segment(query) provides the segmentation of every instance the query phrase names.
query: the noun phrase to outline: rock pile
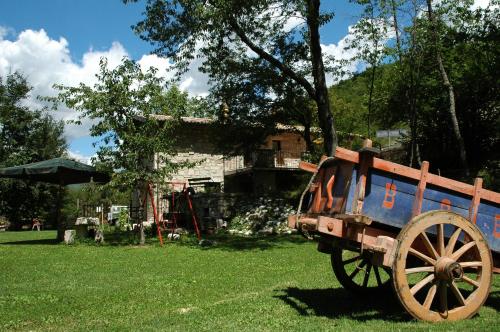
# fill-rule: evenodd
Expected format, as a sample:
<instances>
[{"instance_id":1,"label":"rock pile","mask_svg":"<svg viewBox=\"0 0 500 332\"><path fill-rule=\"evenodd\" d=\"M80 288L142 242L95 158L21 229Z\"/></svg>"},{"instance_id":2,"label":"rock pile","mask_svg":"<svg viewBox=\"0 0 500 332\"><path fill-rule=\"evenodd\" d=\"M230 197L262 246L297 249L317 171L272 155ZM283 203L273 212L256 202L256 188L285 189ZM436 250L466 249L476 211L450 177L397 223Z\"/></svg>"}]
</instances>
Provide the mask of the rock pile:
<instances>
[{"instance_id":1,"label":"rock pile","mask_svg":"<svg viewBox=\"0 0 500 332\"><path fill-rule=\"evenodd\" d=\"M256 201L241 206L236 216L231 219L228 226L230 234L236 234L249 236L257 234L291 234L294 230L287 227L287 219L289 215L294 213L293 207L287 204L281 199L261 198Z\"/></svg>"}]
</instances>

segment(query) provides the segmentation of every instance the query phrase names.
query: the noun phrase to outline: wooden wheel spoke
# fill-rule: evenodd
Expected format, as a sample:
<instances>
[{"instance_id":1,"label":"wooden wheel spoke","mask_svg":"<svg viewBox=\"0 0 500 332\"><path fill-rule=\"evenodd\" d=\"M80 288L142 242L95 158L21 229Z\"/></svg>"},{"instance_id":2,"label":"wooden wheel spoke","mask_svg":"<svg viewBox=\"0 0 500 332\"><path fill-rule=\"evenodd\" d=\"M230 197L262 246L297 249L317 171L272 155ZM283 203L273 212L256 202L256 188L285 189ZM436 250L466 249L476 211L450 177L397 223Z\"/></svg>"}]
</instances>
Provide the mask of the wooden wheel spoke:
<instances>
[{"instance_id":1,"label":"wooden wheel spoke","mask_svg":"<svg viewBox=\"0 0 500 332\"><path fill-rule=\"evenodd\" d=\"M366 262L367 261L363 260L361 262L349 276L350 279L353 279L362 269L365 264L366 266Z\"/></svg>"},{"instance_id":2,"label":"wooden wheel spoke","mask_svg":"<svg viewBox=\"0 0 500 332\"><path fill-rule=\"evenodd\" d=\"M374 266L374 271L377 283L378 286L382 285L382 282L380 276L379 271L377 266Z\"/></svg>"},{"instance_id":3,"label":"wooden wheel spoke","mask_svg":"<svg viewBox=\"0 0 500 332\"><path fill-rule=\"evenodd\" d=\"M365 274L363 282L363 287L367 287L368 283L371 270L372 266L371 264L368 264L367 269L365 273Z\"/></svg>"},{"instance_id":4,"label":"wooden wheel spoke","mask_svg":"<svg viewBox=\"0 0 500 332\"><path fill-rule=\"evenodd\" d=\"M472 242L469 242L464 245L459 249L452 254L451 258L456 261L457 260L466 252L477 244L476 243L475 241L470 241Z\"/></svg>"},{"instance_id":5,"label":"wooden wheel spoke","mask_svg":"<svg viewBox=\"0 0 500 332\"><path fill-rule=\"evenodd\" d=\"M439 284L439 294L441 310L442 313L447 314L448 309L447 294L447 284L445 281L441 281Z\"/></svg>"},{"instance_id":6,"label":"wooden wheel spoke","mask_svg":"<svg viewBox=\"0 0 500 332\"><path fill-rule=\"evenodd\" d=\"M433 284L428 291L425 299L423 305L427 310L429 310L431 306L435 296L437 289L437 284Z\"/></svg>"},{"instance_id":7,"label":"wooden wheel spoke","mask_svg":"<svg viewBox=\"0 0 500 332\"><path fill-rule=\"evenodd\" d=\"M407 251L411 254L425 262L431 265L435 265L437 261L428 256L420 252L413 248L411 248Z\"/></svg>"},{"instance_id":8,"label":"wooden wheel spoke","mask_svg":"<svg viewBox=\"0 0 500 332\"><path fill-rule=\"evenodd\" d=\"M477 281L470 278L465 275L463 277L462 275L462 280L467 283L477 288L478 288L480 284Z\"/></svg>"},{"instance_id":9,"label":"wooden wheel spoke","mask_svg":"<svg viewBox=\"0 0 500 332\"><path fill-rule=\"evenodd\" d=\"M361 257L361 255L358 255L358 256L348 259L342 262L343 265L346 265L356 261L360 259Z\"/></svg>"},{"instance_id":10,"label":"wooden wheel spoke","mask_svg":"<svg viewBox=\"0 0 500 332\"><path fill-rule=\"evenodd\" d=\"M419 234L426 248L433 258L436 259L440 257L436 250L430 241L428 237L425 232L423 232Z\"/></svg>"},{"instance_id":11,"label":"wooden wheel spoke","mask_svg":"<svg viewBox=\"0 0 500 332\"><path fill-rule=\"evenodd\" d=\"M427 284L434 280L434 275L432 274L430 274L416 284L410 289L411 294L414 295Z\"/></svg>"},{"instance_id":12,"label":"wooden wheel spoke","mask_svg":"<svg viewBox=\"0 0 500 332\"><path fill-rule=\"evenodd\" d=\"M421 266L423 267L418 267L405 269L405 273L408 274L423 272L432 272L434 271L434 267L432 266Z\"/></svg>"},{"instance_id":13,"label":"wooden wheel spoke","mask_svg":"<svg viewBox=\"0 0 500 332\"><path fill-rule=\"evenodd\" d=\"M443 256L445 254L444 235L444 224L440 223L441 224L437 224L437 240L438 252L440 256Z\"/></svg>"},{"instance_id":14,"label":"wooden wheel spoke","mask_svg":"<svg viewBox=\"0 0 500 332\"><path fill-rule=\"evenodd\" d=\"M471 267L482 267L482 265L483 265L481 261L472 261L468 262L459 262L462 268Z\"/></svg>"},{"instance_id":15,"label":"wooden wheel spoke","mask_svg":"<svg viewBox=\"0 0 500 332\"><path fill-rule=\"evenodd\" d=\"M446 256L450 256L451 255L453 251L457 241L462 231L462 229L461 228L457 228L452 235L449 240L447 245L445 249L445 254Z\"/></svg>"},{"instance_id":16,"label":"wooden wheel spoke","mask_svg":"<svg viewBox=\"0 0 500 332\"><path fill-rule=\"evenodd\" d=\"M488 244L488 240L476 225L461 215L449 211L437 210L422 213L414 218L402 228L397 237L397 248L392 265L392 281L396 295L403 306L414 318L431 322L454 321L469 318L478 312L488 296L492 282L492 269L494 265ZM478 181L475 186L482 184Z\"/></svg>"},{"instance_id":17,"label":"wooden wheel spoke","mask_svg":"<svg viewBox=\"0 0 500 332\"><path fill-rule=\"evenodd\" d=\"M466 301L460 291L456 285L454 281L452 281L450 285L450 287L453 293L459 302L461 306L464 306L466 303Z\"/></svg>"}]
</instances>

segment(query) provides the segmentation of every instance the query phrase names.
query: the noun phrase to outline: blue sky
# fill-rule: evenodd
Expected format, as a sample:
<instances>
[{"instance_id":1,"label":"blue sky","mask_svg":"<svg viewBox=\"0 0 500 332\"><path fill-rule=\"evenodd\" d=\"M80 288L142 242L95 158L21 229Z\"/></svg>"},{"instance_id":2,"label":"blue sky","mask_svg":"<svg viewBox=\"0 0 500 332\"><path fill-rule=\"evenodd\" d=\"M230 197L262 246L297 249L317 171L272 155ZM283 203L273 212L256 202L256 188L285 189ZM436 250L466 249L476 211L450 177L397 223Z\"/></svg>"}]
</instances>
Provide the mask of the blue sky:
<instances>
[{"instance_id":1,"label":"blue sky","mask_svg":"<svg viewBox=\"0 0 500 332\"><path fill-rule=\"evenodd\" d=\"M151 45L135 36L130 27L141 19L144 3L142 2L124 5L121 0L53 0L47 1L26 0L0 1L0 77L16 70L23 72L34 87L33 94L48 95L53 93L51 86L55 83L76 84L80 81L91 84L98 60L102 55L111 58L117 63L124 56L161 68L168 67L168 60L147 56L152 50ZM321 32L322 43L325 49L335 54L342 52L344 39L348 33L348 27L356 22L359 15L360 7L347 1L323 1L323 8L335 10L335 17L332 22L323 28ZM66 134L71 154L76 158L85 159L94 154L96 149L91 144L96 140L88 136L88 125L80 128L67 125ZM193 95L203 95L206 91L206 79L197 74L193 64L192 72L180 86ZM67 120L76 117L70 110L62 110L56 117ZM39 106L38 102L33 96L31 103L34 107Z\"/></svg>"}]
</instances>

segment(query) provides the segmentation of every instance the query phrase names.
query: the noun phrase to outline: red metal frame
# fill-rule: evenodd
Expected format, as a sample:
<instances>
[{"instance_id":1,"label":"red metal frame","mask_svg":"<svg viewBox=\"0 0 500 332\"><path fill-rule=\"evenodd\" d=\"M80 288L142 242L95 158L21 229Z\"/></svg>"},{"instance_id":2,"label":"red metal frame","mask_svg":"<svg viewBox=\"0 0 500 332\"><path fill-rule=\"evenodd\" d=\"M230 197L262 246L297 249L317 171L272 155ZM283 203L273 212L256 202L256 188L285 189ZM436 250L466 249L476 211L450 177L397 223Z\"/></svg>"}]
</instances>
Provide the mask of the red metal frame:
<instances>
[{"instance_id":1,"label":"red metal frame","mask_svg":"<svg viewBox=\"0 0 500 332\"><path fill-rule=\"evenodd\" d=\"M157 226L157 233L160 241L160 245L163 246L163 238L161 232L158 215L157 212L156 205L154 201L154 196L151 183L148 183L148 192L150 196L151 204L151 205L153 209L153 214L156 226Z\"/></svg>"},{"instance_id":2,"label":"red metal frame","mask_svg":"<svg viewBox=\"0 0 500 332\"><path fill-rule=\"evenodd\" d=\"M192 222L196 232L198 240L201 240L201 234L198 225L198 223L196 215L191 198L187 189L188 189L187 182L185 181L170 181L169 184L173 186L178 185L182 185L182 192L185 196L186 201L188 202L188 206L190 210L191 214ZM172 212L174 208L174 191L172 191ZM175 219L175 211L173 214L173 218ZM176 220L174 220L175 225L176 224Z\"/></svg>"}]
</instances>

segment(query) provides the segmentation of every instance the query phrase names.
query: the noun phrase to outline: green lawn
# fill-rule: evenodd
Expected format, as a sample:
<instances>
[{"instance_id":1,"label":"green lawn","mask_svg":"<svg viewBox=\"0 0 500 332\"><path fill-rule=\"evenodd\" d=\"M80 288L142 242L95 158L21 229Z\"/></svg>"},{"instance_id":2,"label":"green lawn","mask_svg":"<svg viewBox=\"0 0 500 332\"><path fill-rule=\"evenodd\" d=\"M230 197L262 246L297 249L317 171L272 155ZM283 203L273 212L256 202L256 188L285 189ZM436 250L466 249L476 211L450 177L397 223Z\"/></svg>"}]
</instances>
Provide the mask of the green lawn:
<instances>
[{"instance_id":1,"label":"green lawn","mask_svg":"<svg viewBox=\"0 0 500 332\"><path fill-rule=\"evenodd\" d=\"M333 276L328 255L317 253L314 243L303 241L300 237L255 239L220 240L215 247L203 248L187 243L170 243L161 248L155 243L143 247L111 245L101 246L83 244L70 246L54 243L55 232L0 232L0 331L11 330L213 330L368 330L482 330L499 330L500 278L495 276L492 294L477 316L470 320L454 323L430 324L412 320L397 304L392 293L376 298L356 297L342 288Z\"/></svg>"}]
</instances>

